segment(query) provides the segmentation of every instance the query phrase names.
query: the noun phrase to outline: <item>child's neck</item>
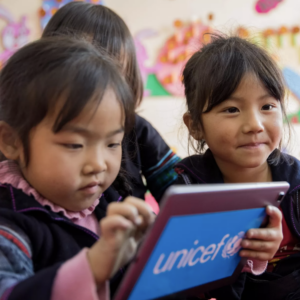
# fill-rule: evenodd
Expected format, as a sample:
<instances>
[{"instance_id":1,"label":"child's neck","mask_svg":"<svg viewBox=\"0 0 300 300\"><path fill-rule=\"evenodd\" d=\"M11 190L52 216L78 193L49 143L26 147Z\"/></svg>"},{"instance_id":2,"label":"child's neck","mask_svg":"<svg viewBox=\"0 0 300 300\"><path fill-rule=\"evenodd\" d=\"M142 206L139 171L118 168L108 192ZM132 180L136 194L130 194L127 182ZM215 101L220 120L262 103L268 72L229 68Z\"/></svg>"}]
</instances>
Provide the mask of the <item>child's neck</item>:
<instances>
[{"instance_id":1,"label":"child's neck","mask_svg":"<svg viewBox=\"0 0 300 300\"><path fill-rule=\"evenodd\" d=\"M235 183L258 182L271 182L272 180L272 175L270 167L267 162L261 166L260 166L256 168L235 168L231 166L229 166L225 164L220 164L217 162L223 176L224 182L225 183Z\"/></svg>"}]
</instances>

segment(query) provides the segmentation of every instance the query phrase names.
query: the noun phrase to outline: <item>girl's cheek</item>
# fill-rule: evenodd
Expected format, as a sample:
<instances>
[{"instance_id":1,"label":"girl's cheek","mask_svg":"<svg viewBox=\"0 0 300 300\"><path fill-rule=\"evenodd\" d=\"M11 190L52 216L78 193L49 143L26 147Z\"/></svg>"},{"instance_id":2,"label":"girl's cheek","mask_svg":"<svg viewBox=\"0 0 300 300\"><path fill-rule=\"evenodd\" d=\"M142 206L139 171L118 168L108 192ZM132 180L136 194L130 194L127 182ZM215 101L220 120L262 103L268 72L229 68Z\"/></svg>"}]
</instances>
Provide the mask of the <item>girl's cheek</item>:
<instances>
[{"instance_id":1,"label":"girl's cheek","mask_svg":"<svg viewBox=\"0 0 300 300\"><path fill-rule=\"evenodd\" d=\"M273 125L272 123L270 129L272 130L272 134L274 138L275 139L276 139L279 144L282 139L284 134L284 125L282 121L277 119L276 121L275 119Z\"/></svg>"}]
</instances>

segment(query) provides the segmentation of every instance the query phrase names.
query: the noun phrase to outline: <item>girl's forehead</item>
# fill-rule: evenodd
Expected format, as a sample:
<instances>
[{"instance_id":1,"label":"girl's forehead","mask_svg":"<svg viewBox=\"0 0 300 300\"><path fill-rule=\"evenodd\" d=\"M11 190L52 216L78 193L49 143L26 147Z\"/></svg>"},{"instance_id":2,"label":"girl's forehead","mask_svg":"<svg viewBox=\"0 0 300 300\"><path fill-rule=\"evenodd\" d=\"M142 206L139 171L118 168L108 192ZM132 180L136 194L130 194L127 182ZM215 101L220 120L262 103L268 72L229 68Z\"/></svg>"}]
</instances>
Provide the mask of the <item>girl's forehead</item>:
<instances>
[{"instance_id":1,"label":"girl's forehead","mask_svg":"<svg viewBox=\"0 0 300 300\"><path fill-rule=\"evenodd\" d=\"M242 92L247 89L250 88L257 88L262 89L267 92L267 90L260 79L259 79L257 75L252 72L248 72L243 75L237 87L233 93L233 94Z\"/></svg>"},{"instance_id":2,"label":"girl's forehead","mask_svg":"<svg viewBox=\"0 0 300 300\"><path fill-rule=\"evenodd\" d=\"M52 124L53 128L62 118L66 118L62 128L68 124L81 124L85 126L93 122L95 118L100 118L102 120L109 118L112 120L119 119L121 124L125 124L125 117L124 108L119 100L116 95L113 89L108 87L104 92L95 92L93 96L85 102L85 104L81 105L81 109L75 113L70 108L68 104L68 97L65 95L61 97L55 103L48 112L46 116L44 121L49 124Z\"/></svg>"},{"instance_id":3,"label":"girl's forehead","mask_svg":"<svg viewBox=\"0 0 300 300\"><path fill-rule=\"evenodd\" d=\"M87 121L97 117L97 115L101 115L102 117L107 116L113 119L114 115L113 116L114 111L117 115L120 111L120 114L123 114L123 107L121 103L118 99L113 89L108 88L102 93L97 93L91 97L91 98L86 104L80 112L73 120Z\"/></svg>"},{"instance_id":4,"label":"girl's forehead","mask_svg":"<svg viewBox=\"0 0 300 300\"><path fill-rule=\"evenodd\" d=\"M100 136L106 136L112 133L124 130L124 126L125 120L123 111L122 107L115 94L112 90L107 90L104 95L100 103L92 101L86 106L77 118L73 119L70 123L75 124L89 130L91 134L94 134Z\"/></svg>"}]
</instances>

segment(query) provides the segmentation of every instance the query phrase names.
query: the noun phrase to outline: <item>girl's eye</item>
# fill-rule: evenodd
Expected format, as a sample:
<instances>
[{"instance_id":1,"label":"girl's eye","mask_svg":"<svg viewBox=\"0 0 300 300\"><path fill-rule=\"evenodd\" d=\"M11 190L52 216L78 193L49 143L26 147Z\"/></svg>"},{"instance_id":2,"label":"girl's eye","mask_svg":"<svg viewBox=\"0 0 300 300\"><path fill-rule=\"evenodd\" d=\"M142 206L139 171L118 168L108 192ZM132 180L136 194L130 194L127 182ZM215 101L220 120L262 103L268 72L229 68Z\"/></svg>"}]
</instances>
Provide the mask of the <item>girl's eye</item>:
<instances>
[{"instance_id":1,"label":"girl's eye","mask_svg":"<svg viewBox=\"0 0 300 300\"><path fill-rule=\"evenodd\" d=\"M83 147L81 144L64 144L65 147L69 149L79 149Z\"/></svg>"},{"instance_id":2,"label":"girl's eye","mask_svg":"<svg viewBox=\"0 0 300 300\"><path fill-rule=\"evenodd\" d=\"M273 105L269 104L265 105L262 107L262 110L271 110L275 107Z\"/></svg>"},{"instance_id":3,"label":"girl's eye","mask_svg":"<svg viewBox=\"0 0 300 300\"><path fill-rule=\"evenodd\" d=\"M231 108L227 108L224 112L231 113L236 113L240 111L235 107L229 107Z\"/></svg>"},{"instance_id":4,"label":"girl's eye","mask_svg":"<svg viewBox=\"0 0 300 300\"><path fill-rule=\"evenodd\" d=\"M109 144L108 147L111 148L116 148L122 144L118 143L111 143L113 144Z\"/></svg>"}]
</instances>

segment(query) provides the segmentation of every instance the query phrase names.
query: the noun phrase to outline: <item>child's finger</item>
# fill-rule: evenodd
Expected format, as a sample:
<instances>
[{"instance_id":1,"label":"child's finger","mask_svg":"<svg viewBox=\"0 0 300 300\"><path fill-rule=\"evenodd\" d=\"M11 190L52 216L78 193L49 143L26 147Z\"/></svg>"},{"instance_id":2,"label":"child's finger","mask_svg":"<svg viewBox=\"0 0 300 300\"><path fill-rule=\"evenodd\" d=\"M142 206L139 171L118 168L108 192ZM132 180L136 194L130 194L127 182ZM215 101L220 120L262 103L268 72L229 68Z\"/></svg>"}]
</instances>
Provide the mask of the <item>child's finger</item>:
<instances>
[{"instance_id":1,"label":"child's finger","mask_svg":"<svg viewBox=\"0 0 300 300\"><path fill-rule=\"evenodd\" d=\"M282 232L279 230L277 230L269 228L259 228L255 229L250 229L246 234L246 238L249 239L253 239L267 241L272 241L281 240L282 238Z\"/></svg>"},{"instance_id":2,"label":"child's finger","mask_svg":"<svg viewBox=\"0 0 300 300\"><path fill-rule=\"evenodd\" d=\"M151 207L145 202L137 198L133 197L127 197L124 201L124 203L128 203L134 206L138 211L139 215L141 215L143 219L144 223L143 225L148 225L152 223L154 219L154 216Z\"/></svg>"},{"instance_id":3,"label":"child's finger","mask_svg":"<svg viewBox=\"0 0 300 300\"><path fill-rule=\"evenodd\" d=\"M133 223L137 225L140 225L142 221L140 217L139 216L139 212L137 208L135 206L128 203L122 202L112 202L114 203L110 203L107 208L107 216L119 215L124 217L131 221Z\"/></svg>"},{"instance_id":4,"label":"child's finger","mask_svg":"<svg viewBox=\"0 0 300 300\"><path fill-rule=\"evenodd\" d=\"M115 233L118 230L126 230L130 229L134 227L133 223L127 219L119 215L113 215L102 219L100 223L101 233L103 235L107 234L111 235Z\"/></svg>"},{"instance_id":5,"label":"child's finger","mask_svg":"<svg viewBox=\"0 0 300 300\"><path fill-rule=\"evenodd\" d=\"M269 217L269 221L267 227L268 228L280 227L281 228L282 217L282 213L281 212L277 207L268 205L266 209L266 212Z\"/></svg>"},{"instance_id":6,"label":"child's finger","mask_svg":"<svg viewBox=\"0 0 300 300\"><path fill-rule=\"evenodd\" d=\"M274 249L274 243L273 241L269 242L260 240L250 240L244 239L241 243L241 245L243 249L259 251L270 252Z\"/></svg>"},{"instance_id":7,"label":"child's finger","mask_svg":"<svg viewBox=\"0 0 300 300\"><path fill-rule=\"evenodd\" d=\"M244 249L240 251L239 255L242 257L243 257L251 259L256 259L262 261L267 261L273 258L273 255L267 252L261 252L249 250Z\"/></svg>"}]
</instances>

